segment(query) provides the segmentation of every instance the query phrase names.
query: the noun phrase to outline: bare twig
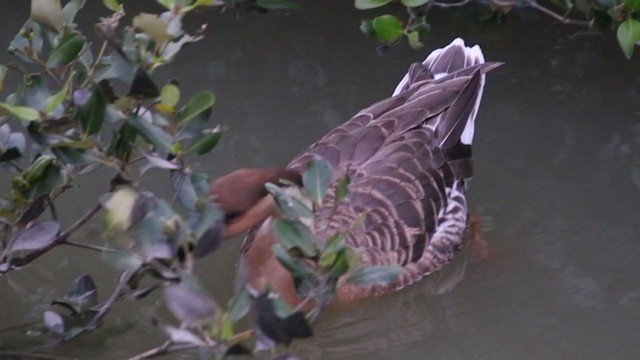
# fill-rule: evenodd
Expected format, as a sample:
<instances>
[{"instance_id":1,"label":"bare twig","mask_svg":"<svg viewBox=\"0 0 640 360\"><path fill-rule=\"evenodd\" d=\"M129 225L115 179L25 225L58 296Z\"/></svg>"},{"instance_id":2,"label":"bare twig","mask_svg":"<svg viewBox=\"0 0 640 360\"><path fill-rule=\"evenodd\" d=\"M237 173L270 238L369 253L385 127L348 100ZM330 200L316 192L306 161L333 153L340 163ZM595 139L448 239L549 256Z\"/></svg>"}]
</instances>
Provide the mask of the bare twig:
<instances>
[{"instance_id":1,"label":"bare twig","mask_svg":"<svg viewBox=\"0 0 640 360\"><path fill-rule=\"evenodd\" d=\"M86 249L101 252L111 252L120 253L124 253L126 252L120 250L108 248L100 246L79 243L68 240L64 240L66 241L62 244Z\"/></svg>"},{"instance_id":2,"label":"bare twig","mask_svg":"<svg viewBox=\"0 0 640 360\"><path fill-rule=\"evenodd\" d=\"M50 360L74 360L78 358L62 357L30 352L18 351L0 351L0 358L9 357L17 358L22 359L29 359Z\"/></svg>"},{"instance_id":3,"label":"bare twig","mask_svg":"<svg viewBox=\"0 0 640 360\"><path fill-rule=\"evenodd\" d=\"M17 162L13 160L9 162L10 165L15 168L18 172L22 172L23 170L17 163Z\"/></svg>"},{"instance_id":4,"label":"bare twig","mask_svg":"<svg viewBox=\"0 0 640 360\"><path fill-rule=\"evenodd\" d=\"M177 175L179 178L177 181L176 191L174 193L172 197L171 204L171 206L175 206L176 203L178 199L180 192L181 189L186 179L186 175L183 173L181 168L180 171Z\"/></svg>"},{"instance_id":5,"label":"bare twig","mask_svg":"<svg viewBox=\"0 0 640 360\"><path fill-rule=\"evenodd\" d=\"M109 43L105 40L102 44L101 48L96 58L95 59L94 63L90 69L85 80L82 85L82 88L86 87L93 78L93 76L98 65L103 56L108 44Z\"/></svg>"},{"instance_id":6,"label":"bare twig","mask_svg":"<svg viewBox=\"0 0 640 360\"><path fill-rule=\"evenodd\" d=\"M92 218L95 214L99 212L102 207L99 203L97 205L79 219L73 224L65 231L56 237L51 243L44 247L32 252L28 254L22 258L25 264L29 263L36 259L56 246L63 244L71 234L77 230L81 227Z\"/></svg>"},{"instance_id":7,"label":"bare twig","mask_svg":"<svg viewBox=\"0 0 640 360\"><path fill-rule=\"evenodd\" d=\"M201 347L203 345L192 344L188 343L180 344L176 344L170 341L166 341L166 342L159 346L137 355L130 358L127 360L140 360L147 359L171 353L176 352L194 349Z\"/></svg>"},{"instance_id":8,"label":"bare twig","mask_svg":"<svg viewBox=\"0 0 640 360\"><path fill-rule=\"evenodd\" d=\"M473 0L464 0L460 1L451 3L445 2L434 2L433 5L438 7L445 8L454 7L458 7L463 6L471 2Z\"/></svg>"},{"instance_id":9,"label":"bare twig","mask_svg":"<svg viewBox=\"0 0 640 360\"><path fill-rule=\"evenodd\" d=\"M121 295L123 289L127 285L134 273L135 272L124 272L120 277L116 288L107 301L101 306L99 311L93 318L85 327L85 329L92 330L96 328L98 323L108 312Z\"/></svg>"},{"instance_id":10,"label":"bare twig","mask_svg":"<svg viewBox=\"0 0 640 360\"><path fill-rule=\"evenodd\" d=\"M564 24L573 25L583 26L590 27L590 21L584 21L569 19L566 15L562 15L555 12L554 11L539 4L537 0L527 0L528 3L532 8L542 12L556 19Z\"/></svg>"},{"instance_id":11,"label":"bare twig","mask_svg":"<svg viewBox=\"0 0 640 360\"><path fill-rule=\"evenodd\" d=\"M22 324L14 325L1 329L0 328L0 333L11 331L22 328L27 327L38 324L42 323L41 319L36 321L34 321Z\"/></svg>"},{"instance_id":12,"label":"bare twig","mask_svg":"<svg viewBox=\"0 0 640 360\"><path fill-rule=\"evenodd\" d=\"M51 198L48 195L45 201L46 201L51 213L53 220L58 220L58 216L55 205Z\"/></svg>"}]
</instances>

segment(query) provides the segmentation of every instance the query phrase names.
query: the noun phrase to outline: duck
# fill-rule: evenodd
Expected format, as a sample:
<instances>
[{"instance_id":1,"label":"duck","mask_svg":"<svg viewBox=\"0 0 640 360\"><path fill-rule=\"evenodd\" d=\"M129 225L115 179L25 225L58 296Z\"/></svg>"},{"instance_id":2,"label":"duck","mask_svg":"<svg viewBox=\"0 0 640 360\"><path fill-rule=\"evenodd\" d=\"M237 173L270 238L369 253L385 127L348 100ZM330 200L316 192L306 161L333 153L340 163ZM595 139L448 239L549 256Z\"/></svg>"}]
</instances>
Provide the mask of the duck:
<instances>
[{"instance_id":1,"label":"duck","mask_svg":"<svg viewBox=\"0 0 640 360\"><path fill-rule=\"evenodd\" d=\"M333 183L349 175L349 198L331 214L323 208L314 209L316 217L331 216L327 231L341 231L350 226L360 214L366 213L361 227L346 234L346 244L360 254L358 266L399 265L403 270L394 282L365 288L339 281L334 301L341 302L377 296L401 289L440 269L452 260L456 251L461 247L469 215L466 193L467 185L473 174L471 147L474 135L475 122L484 89L486 73L502 63L486 62L479 46L469 47L458 37L448 45L431 52L424 61L412 64L393 92L391 96L364 109L301 152L287 166L272 168L243 168L220 177L211 183L210 196L225 215L224 239L247 233L240 251L238 270L251 289L260 289L267 285L293 307L301 302L290 274L278 261L272 252L272 246L278 243L272 222L281 215L274 199L265 188L265 183L276 183L282 179L299 185L306 166L312 159L323 159L333 166ZM336 197L332 185L326 196L328 204Z\"/></svg>"}]
</instances>

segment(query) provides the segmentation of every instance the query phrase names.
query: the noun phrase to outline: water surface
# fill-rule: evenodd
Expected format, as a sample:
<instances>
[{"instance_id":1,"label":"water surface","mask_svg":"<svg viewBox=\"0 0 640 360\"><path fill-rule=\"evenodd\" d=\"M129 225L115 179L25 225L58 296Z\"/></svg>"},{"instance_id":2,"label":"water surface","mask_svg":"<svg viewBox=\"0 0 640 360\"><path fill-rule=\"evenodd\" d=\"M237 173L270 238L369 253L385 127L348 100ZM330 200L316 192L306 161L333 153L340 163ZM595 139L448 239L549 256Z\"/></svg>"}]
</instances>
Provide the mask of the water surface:
<instances>
[{"instance_id":1,"label":"water surface","mask_svg":"<svg viewBox=\"0 0 640 360\"><path fill-rule=\"evenodd\" d=\"M390 94L409 64L460 35L470 44L481 44L487 60L503 61L507 64L489 75L474 140L475 176L470 185L471 210L482 219L484 238L489 243L489 256L478 260L467 247L450 266L421 283L388 297L331 308L318 324L315 338L295 344L297 353L309 359L603 359L637 359L636 343L640 332L640 224L640 56L626 62L611 34L588 34L525 10L510 15L503 27L475 21L473 8L459 11L434 11L431 17L433 30L421 52L400 45L381 57L374 53L375 42L358 33L359 18L371 14L354 11L349 1L307 1L301 11L272 13L267 16L203 13L192 18L188 26L193 29L202 22L209 21L206 40L191 46L160 76L178 78L186 94L208 87L218 96L212 120L230 129L215 153L194 165L217 176L239 167L283 165L306 146L362 108ZM39 318L51 300L62 295L74 277L84 272L95 278L103 297L114 285L116 273L91 252L60 247L29 267L0 279L0 328ZM107 319L108 336L97 335L59 347L54 354L99 359L120 359L160 344L163 338L149 324L151 316L169 318L156 298L137 304L119 304ZM223 299L231 295L234 260L240 243L228 242L220 252L199 264L199 272L208 289ZM0 44L7 44L28 14L27 3L0 0ZM99 195L104 188L98 175L74 194L63 198L64 220L67 224L92 206L76 200ZM0 334L1 344L26 344L25 336L19 332ZM101 231L97 221L76 236L76 240L95 238ZM83 22L104 13L97 0L84 11ZM127 7L132 14L145 7L151 2L136 2ZM153 189L162 189L167 183L160 172ZM179 354L171 358L191 358L194 354ZM4 63L11 57L3 52L0 58Z\"/></svg>"}]
</instances>

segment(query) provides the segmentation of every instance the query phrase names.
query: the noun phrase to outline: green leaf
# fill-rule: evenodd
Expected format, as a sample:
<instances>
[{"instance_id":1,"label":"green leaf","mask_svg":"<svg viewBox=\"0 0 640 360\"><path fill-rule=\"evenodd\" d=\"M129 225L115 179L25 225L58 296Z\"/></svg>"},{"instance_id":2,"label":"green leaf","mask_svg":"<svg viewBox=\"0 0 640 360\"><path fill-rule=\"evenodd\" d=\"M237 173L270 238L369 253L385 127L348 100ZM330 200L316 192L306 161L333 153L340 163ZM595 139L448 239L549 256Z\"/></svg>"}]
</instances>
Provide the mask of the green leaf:
<instances>
[{"instance_id":1,"label":"green leaf","mask_svg":"<svg viewBox=\"0 0 640 360\"><path fill-rule=\"evenodd\" d=\"M82 49L86 41L85 37L76 32L69 31L64 34L58 45L52 51L46 63L48 67L55 68L68 64L75 60Z\"/></svg>"},{"instance_id":2,"label":"green leaf","mask_svg":"<svg viewBox=\"0 0 640 360\"><path fill-rule=\"evenodd\" d=\"M41 155L34 160L23 172L24 178L30 183L34 183L41 179L46 170L50 165L54 163L55 159L52 155Z\"/></svg>"},{"instance_id":3,"label":"green leaf","mask_svg":"<svg viewBox=\"0 0 640 360\"><path fill-rule=\"evenodd\" d=\"M44 194L49 194L53 189L57 187L62 177L62 172L60 168L57 164L53 163L46 167L42 176L33 185L29 192L29 199L35 199Z\"/></svg>"},{"instance_id":4,"label":"green leaf","mask_svg":"<svg viewBox=\"0 0 640 360\"><path fill-rule=\"evenodd\" d=\"M204 113L212 108L215 102L215 97L213 93L209 91L201 91L192 96L188 103L181 110L178 115L179 121L183 126L194 118Z\"/></svg>"},{"instance_id":5,"label":"green leaf","mask_svg":"<svg viewBox=\"0 0 640 360\"><path fill-rule=\"evenodd\" d=\"M64 19L60 0L31 0L31 10L30 17L40 23L48 26L59 32L62 28Z\"/></svg>"},{"instance_id":6,"label":"green leaf","mask_svg":"<svg viewBox=\"0 0 640 360\"><path fill-rule=\"evenodd\" d=\"M48 84L41 74L31 74L26 76L23 88L15 103L21 105L30 107L39 111L43 111L46 100L53 94Z\"/></svg>"},{"instance_id":7,"label":"green leaf","mask_svg":"<svg viewBox=\"0 0 640 360\"><path fill-rule=\"evenodd\" d=\"M305 204L297 198L286 192L274 184L268 183L264 186L275 198L280 211L290 219L309 218L313 218L313 214L306 204Z\"/></svg>"},{"instance_id":8,"label":"green leaf","mask_svg":"<svg viewBox=\"0 0 640 360\"><path fill-rule=\"evenodd\" d=\"M628 60L632 57L634 49L636 42L640 41L640 21L633 19L628 19L618 26L617 34L617 38L620 46Z\"/></svg>"},{"instance_id":9,"label":"green leaf","mask_svg":"<svg viewBox=\"0 0 640 360\"><path fill-rule=\"evenodd\" d=\"M273 10L282 9L295 9L300 8L300 4L295 1L289 0L256 0L255 4L260 7L266 9L275 9Z\"/></svg>"},{"instance_id":10,"label":"green leaf","mask_svg":"<svg viewBox=\"0 0 640 360\"><path fill-rule=\"evenodd\" d=\"M61 90L57 93L49 97L45 102L43 110L47 115L52 112L58 108L66 98L69 91L69 88L75 74L76 73L72 73L67 80L67 81Z\"/></svg>"},{"instance_id":11,"label":"green leaf","mask_svg":"<svg viewBox=\"0 0 640 360\"><path fill-rule=\"evenodd\" d=\"M629 11L631 14L640 10L640 0L623 0L623 3L627 11Z\"/></svg>"},{"instance_id":12,"label":"green leaf","mask_svg":"<svg viewBox=\"0 0 640 360\"><path fill-rule=\"evenodd\" d=\"M303 184L308 196L310 196L316 204L321 204L331 182L333 175L333 170L331 164L327 161L323 159L312 159L307 165L304 173L303 174Z\"/></svg>"},{"instance_id":13,"label":"green leaf","mask_svg":"<svg viewBox=\"0 0 640 360\"><path fill-rule=\"evenodd\" d=\"M596 9L591 9L591 11L593 18L593 23L594 27L600 29L604 29L602 30L609 28L612 22L612 19L610 15L605 11L600 10Z\"/></svg>"},{"instance_id":14,"label":"green leaf","mask_svg":"<svg viewBox=\"0 0 640 360\"><path fill-rule=\"evenodd\" d=\"M342 200L348 196L349 195L349 191L348 187L350 184L350 179L348 175L346 175L342 178L341 178L336 186L335 195L336 202L338 202Z\"/></svg>"},{"instance_id":15,"label":"green leaf","mask_svg":"<svg viewBox=\"0 0 640 360\"><path fill-rule=\"evenodd\" d=\"M80 108L79 115L85 134L89 136L98 133L100 130L104 121L107 102L98 86L94 86L92 90L91 96L87 102Z\"/></svg>"},{"instance_id":16,"label":"green leaf","mask_svg":"<svg viewBox=\"0 0 640 360\"><path fill-rule=\"evenodd\" d=\"M400 0L403 5L407 7L416 7L421 6L429 2L431 0Z\"/></svg>"},{"instance_id":17,"label":"green leaf","mask_svg":"<svg viewBox=\"0 0 640 360\"><path fill-rule=\"evenodd\" d=\"M300 261L291 256L283 246L276 244L272 245L272 251L274 255L281 265L296 278L302 278L308 276L313 275L312 269L310 269L308 264L302 261Z\"/></svg>"},{"instance_id":18,"label":"green leaf","mask_svg":"<svg viewBox=\"0 0 640 360\"><path fill-rule=\"evenodd\" d=\"M318 263L321 267L326 268L330 267L335 263L338 256L340 252L346 249L346 243L342 234L337 233L325 240L323 251Z\"/></svg>"},{"instance_id":19,"label":"green leaf","mask_svg":"<svg viewBox=\"0 0 640 360\"><path fill-rule=\"evenodd\" d=\"M359 27L361 32L368 36L375 36L376 34L375 30L373 26L373 20L369 19L365 19L361 21L360 27Z\"/></svg>"},{"instance_id":20,"label":"green leaf","mask_svg":"<svg viewBox=\"0 0 640 360\"><path fill-rule=\"evenodd\" d=\"M157 2L169 10L171 10L175 7L176 3L176 0L156 0Z\"/></svg>"},{"instance_id":21,"label":"green leaf","mask_svg":"<svg viewBox=\"0 0 640 360\"><path fill-rule=\"evenodd\" d=\"M180 13L186 13L193 10L198 7L203 6L213 6L218 5L217 2L221 3L221 0L196 0L193 4L189 6L183 7L180 9ZM168 1L166 0L158 0L161 1Z\"/></svg>"},{"instance_id":22,"label":"green leaf","mask_svg":"<svg viewBox=\"0 0 640 360\"><path fill-rule=\"evenodd\" d=\"M420 37L419 33L416 31L412 31L407 34L407 38L410 45L413 49L418 49L422 47L423 45L420 41L419 37Z\"/></svg>"},{"instance_id":23,"label":"green leaf","mask_svg":"<svg viewBox=\"0 0 640 360\"><path fill-rule=\"evenodd\" d=\"M409 29L412 32L417 32L419 37L421 36L425 36L430 30L430 25L426 22L426 18L425 16L421 16L421 17L416 18L412 24L411 25Z\"/></svg>"},{"instance_id":24,"label":"green leaf","mask_svg":"<svg viewBox=\"0 0 640 360\"><path fill-rule=\"evenodd\" d=\"M373 22L373 26L375 30L377 38L381 41L387 42L391 42L395 41L400 38L404 34L404 30L401 21L396 17L392 15L387 14L374 18Z\"/></svg>"},{"instance_id":25,"label":"green leaf","mask_svg":"<svg viewBox=\"0 0 640 360\"><path fill-rule=\"evenodd\" d=\"M219 126L215 128L203 131L202 136L188 149L187 153L195 153L199 155L205 154L212 150L217 144L223 135L223 130Z\"/></svg>"},{"instance_id":26,"label":"green leaf","mask_svg":"<svg viewBox=\"0 0 640 360\"><path fill-rule=\"evenodd\" d=\"M7 67L1 64L0 65L0 91L2 91L4 82L4 79L6 75L7 69Z\"/></svg>"},{"instance_id":27,"label":"green leaf","mask_svg":"<svg viewBox=\"0 0 640 360\"><path fill-rule=\"evenodd\" d=\"M371 9L383 6L389 3L394 0L355 0L354 6L358 9L362 10Z\"/></svg>"},{"instance_id":28,"label":"green leaf","mask_svg":"<svg viewBox=\"0 0 640 360\"><path fill-rule=\"evenodd\" d=\"M0 115L6 114L10 114L16 117L21 120L30 121L34 121L40 119L40 113L36 110L32 108L23 106L16 106L5 103L0 103Z\"/></svg>"},{"instance_id":29,"label":"green leaf","mask_svg":"<svg viewBox=\"0 0 640 360\"><path fill-rule=\"evenodd\" d=\"M358 268L348 276L347 281L348 282L360 287L370 287L377 284L387 284L396 280L403 271L404 271L402 267L397 265L386 265L384 266L366 266Z\"/></svg>"},{"instance_id":30,"label":"green leaf","mask_svg":"<svg viewBox=\"0 0 640 360\"><path fill-rule=\"evenodd\" d=\"M333 261L333 265L330 270L328 274L335 279L340 277L349 271L350 267L349 257L349 253L347 249L343 249L335 252L335 257Z\"/></svg>"},{"instance_id":31,"label":"green leaf","mask_svg":"<svg viewBox=\"0 0 640 360\"><path fill-rule=\"evenodd\" d=\"M137 28L145 33L155 41L158 46L174 38L173 36L167 32L167 27L164 21L161 20L157 15L145 13L141 13L140 15L134 17L132 24L134 28Z\"/></svg>"},{"instance_id":32,"label":"green leaf","mask_svg":"<svg viewBox=\"0 0 640 360\"><path fill-rule=\"evenodd\" d=\"M162 88L160 98L162 103L167 105L173 107L177 104L180 98L180 90L176 85L172 84L167 84Z\"/></svg>"},{"instance_id":33,"label":"green leaf","mask_svg":"<svg viewBox=\"0 0 640 360\"><path fill-rule=\"evenodd\" d=\"M83 275L75 279L67 293L62 299L53 301L53 305L61 305L72 310L77 314L81 314L91 310L95 306L98 304L98 298L97 289L95 283L91 277L87 275Z\"/></svg>"},{"instance_id":34,"label":"green leaf","mask_svg":"<svg viewBox=\"0 0 640 360\"><path fill-rule=\"evenodd\" d=\"M301 224L293 221L282 219L276 219L273 224L275 232L280 242L285 249L290 250L297 249L306 257L312 257L316 255L317 251L314 246L313 241L313 234Z\"/></svg>"},{"instance_id":35,"label":"green leaf","mask_svg":"<svg viewBox=\"0 0 640 360\"><path fill-rule=\"evenodd\" d=\"M64 22L67 24L73 23L74 19L78 12L85 4L87 0L70 0L64 7L62 10Z\"/></svg>"},{"instance_id":36,"label":"green leaf","mask_svg":"<svg viewBox=\"0 0 640 360\"><path fill-rule=\"evenodd\" d=\"M105 7L114 12L118 11L119 7L119 4L117 0L102 0L103 3Z\"/></svg>"},{"instance_id":37,"label":"green leaf","mask_svg":"<svg viewBox=\"0 0 640 360\"><path fill-rule=\"evenodd\" d=\"M155 148L164 152L169 152L174 139L160 128L152 124L137 116L130 114L126 119L127 123L133 126L137 131L147 142L155 147Z\"/></svg>"},{"instance_id":38,"label":"green leaf","mask_svg":"<svg viewBox=\"0 0 640 360\"><path fill-rule=\"evenodd\" d=\"M249 311L251 307L251 297L247 289L245 287L229 301L229 306L228 319L233 323L235 323L244 317Z\"/></svg>"}]
</instances>

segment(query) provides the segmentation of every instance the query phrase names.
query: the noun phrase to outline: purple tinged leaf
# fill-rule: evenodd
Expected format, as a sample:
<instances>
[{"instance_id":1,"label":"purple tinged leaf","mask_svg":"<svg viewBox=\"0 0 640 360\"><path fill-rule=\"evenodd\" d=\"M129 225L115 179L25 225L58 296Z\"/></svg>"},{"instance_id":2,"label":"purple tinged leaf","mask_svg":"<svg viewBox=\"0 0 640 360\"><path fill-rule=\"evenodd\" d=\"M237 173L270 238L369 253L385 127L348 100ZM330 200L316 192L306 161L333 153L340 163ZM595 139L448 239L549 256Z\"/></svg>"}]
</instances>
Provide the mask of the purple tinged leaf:
<instances>
[{"instance_id":1,"label":"purple tinged leaf","mask_svg":"<svg viewBox=\"0 0 640 360\"><path fill-rule=\"evenodd\" d=\"M60 229L60 224L56 221L44 221L34 224L29 228L17 235L10 249L11 252L27 250L37 250L48 246L56 237Z\"/></svg>"},{"instance_id":2,"label":"purple tinged leaf","mask_svg":"<svg viewBox=\"0 0 640 360\"><path fill-rule=\"evenodd\" d=\"M215 251L219 248L221 244L223 239L224 229L224 222L222 219L218 219L209 227L199 239L194 249L193 254L195 258L202 258Z\"/></svg>"},{"instance_id":3,"label":"purple tinged leaf","mask_svg":"<svg viewBox=\"0 0 640 360\"><path fill-rule=\"evenodd\" d=\"M387 284L397 280L404 270L401 266L393 265L383 265L377 266L366 266L358 268L349 275L346 281L359 287L368 288L374 285L383 284Z\"/></svg>"},{"instance_id":4,"label":"purple tinged leaf","mask_svg":"<svg viewBox=\"0 0 640 360\"><path fill-rule=\"evenodd\" d=\"M25 225L38 218L46 208L46 199L48 198L48 194L43 194L37 198L32 202L28 208L21 216L17 222L21 225Z\"/></svg>"},{"instance_id":5,"label":"purple tinged leaf","mask_svg":"<svg viewBox=\"0 0 640 360\"><path fill-rule=\"evenodd\" d=\"M164 331L170 339L172 341L178 343L187 343L196 345L201 346L206 346L206 342L198 336L192 332L186 329L181 329L168 325L163 327Z\"/></svg>"},{"instance_id":6,"label":"purple tinged leaf","mask_svg":"<svg viewBox=\"0 0 640 360\"><path fill-rule=\"evenodd\" d=\"M57 313L53 311L48 310L43 313L43 323L46 328L52 332L58 334L63 334L65 330L64 325L64 321L61 316Z\"/></svg>"},{"instance_id":7,"label":"purple tinged leaf","mask_svg":"<svg viewBox=\"0 0 640 360\"><path fill-rule=\"evenodd\" d=\"M181 167L177 164L171 161L165 159L156 155L152 154L142 153L149 162L150 167L158 167L163 169L167 169L174 170L179 168Z\"/></svg>"},{"instance_id":8,"label":"purple tinged leaf","mask_svg":"<svg viewBox=\"0 0 640 360\"><path fill-rule=\"evenodd\" d=\"M263 292L256 300L257 314L257 324L260 331L275 343L289 345L294 338L307 338L314 335L302 312L295 312L285 318L278 316L275 308L267 292Z\"/></svg>"},{"instance_id":9,"label":"purple tinged leaf","mask_svg":"<svg viewBox=\"0 0 640 360\"><path fill-rule=\"evenodd\" d=\"M209 296L191 289L182 284L180 285L172 285L167 287L164 292L164 300L167 307L174 316L187 326L196 326L204 323L212 319L216 312L217 306L213 300Z\"/></svg>"},{"instance_id":10,"label":"purple tinged leaf","mask_svg":"<svg viewBox=\"0 0 640 360\"><path fill-rule=\"evenodd\" d=\"M0 126L0 146L5 147L5 145L4 145L9 139L10 133L11 135L11 130L8 124L4 124Z\"/></svg>"},{"instance_id":11,"label":"purple tinged leaf","mask_svg":"<svg viewBox=\"0 0 640 360\"><path fill-rule=\"evenodd\" d=\"M52 304L66 307L80 314L90 310L98 304L97 290L93 279L87 275L83 275L75 279L67 293L63 299L53 301Z\"/></svg>"},{"instance_id":12,"label":"purple tinged leaf","mask_svg":"<svg viewBox=\"0 0 640 360\"><path fill-rule=\"evenodd\" d=\"M91 96L91 91L90 91L86 89L79 89L74 91L73 90L72 97L73 103L77 106L83 106L88 101Z\"/></svg>"}]
</instances>

